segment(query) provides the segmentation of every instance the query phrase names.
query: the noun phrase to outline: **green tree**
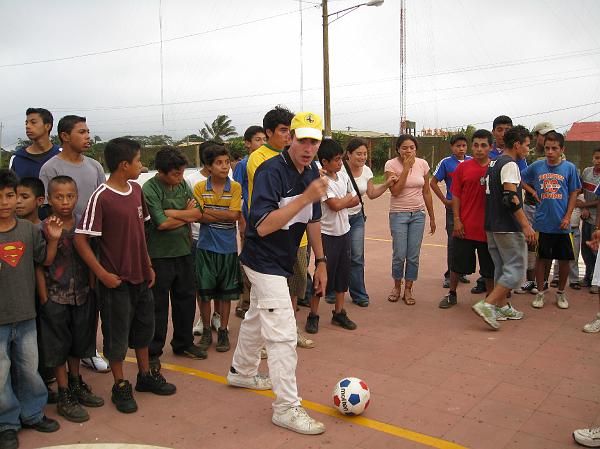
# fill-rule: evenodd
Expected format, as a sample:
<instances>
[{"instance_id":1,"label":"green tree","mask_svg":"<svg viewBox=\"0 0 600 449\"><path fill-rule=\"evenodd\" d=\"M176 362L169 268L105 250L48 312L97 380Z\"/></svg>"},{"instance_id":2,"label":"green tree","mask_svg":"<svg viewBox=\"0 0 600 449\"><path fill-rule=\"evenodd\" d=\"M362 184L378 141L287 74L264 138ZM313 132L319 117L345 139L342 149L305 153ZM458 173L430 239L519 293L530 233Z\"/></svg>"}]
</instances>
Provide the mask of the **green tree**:
<instances>
[{"instance_id":1,"label":"green tree","mask_svg":"<svg viewBox=\"0 0 600 449\"><path fill-rule=\"evenodd\" d=\"M243 137L234 137L236 138L229 139L226 144L229 149L232 159L234 159L238 156L243 158L247 153L244 143Z\"/></svg>"},{"instance_id":2,"label":"green tree","mask_svg":"<svg viewBox=\"0 0 600 449\"><path fill-rule=\"evenodd\" d=\"M174 139L171 137L167 135L152 135L147 138L147 142L146 145L160 146L161 145L174 145Z\"/></svg>"},{"instance_id":3,"label":"green tree","mask_svg":"<svg viewBox=\"0 0 600 449\"><path fill-rule=\"evenodd\" d=\"M227 115L218 115L211 125L205 122L203 128L199 131L201 136L205 141L212 140L218 142L223 142L225 138L236 136L237 134L235 127L231 125L231 119L229 119Z\"/></svg>"},{"instance_id":4,"label":"green tree","mask_svg":"<svg viewBox=\"0 0 600 449\"><path fill-rule=\"evenodd\" d=\"M387 139L377 139L377 141L373 147L371 155L372 167L371 167L374 172L382 172L385 164L388 159L389 155L390 143Z\"/></svg>"},{"instance_id":5,"label":"green tree","mask_svg":"<svg viewBox=\"0 0 600 449\"><path fill-rule=\"evenodd\" d=\"M17 148L23 147L27 147L31 145L32 145L33 142L31 140L27 139L18 138L17 141L17 145L16 143Z\"/></svg>"}]
</instances>

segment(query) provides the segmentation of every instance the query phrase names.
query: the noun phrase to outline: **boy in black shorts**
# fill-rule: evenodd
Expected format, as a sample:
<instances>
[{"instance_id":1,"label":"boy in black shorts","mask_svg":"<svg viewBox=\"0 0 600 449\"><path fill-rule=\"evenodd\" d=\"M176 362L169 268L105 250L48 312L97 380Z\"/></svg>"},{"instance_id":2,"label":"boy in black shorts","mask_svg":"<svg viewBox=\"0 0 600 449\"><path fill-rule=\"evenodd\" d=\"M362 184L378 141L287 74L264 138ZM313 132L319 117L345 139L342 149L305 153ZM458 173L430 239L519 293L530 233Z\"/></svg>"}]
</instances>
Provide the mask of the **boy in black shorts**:
<instances>
[{"instance_id":1,"label":"boy in black shorts","mask_svg":"<svg viewBox=\"0 0 600 449\"><path fill-rule=\"evenodd\" d=\"M475 132L472 139L472 150L473 158L461 163L454 172L451 186L453 217L453 250L451 259L450 290L439 303L439 307L445 309L457 304L457 297L456 290L459 280L459 276L474 273L476 268L476 253L479 260L480 274L485 281L487 291L493 290L494 265L487 247L487 239L484 227L485 219L485 177L489 163L488 155L492 144L492 135L489 131L481 129Z\"/></svg>"},{"instance_id":2,"label":"boy in black shorts","mask_svg":"<svg viewBox=\"0 0 600 449\"><path fill-rule=\"evenodd\" d=\"M105 151L105 160L111 175L107 182L99 186L92 195L76 230L75 245L79 254L98 279L98 296L104 342L104 354L109 360L115 383L112 389L112 401L120 412L129 413L137 412L137 404L133 397L131 384L124 379L123 362L129 347L135 350L139 370L135 390L169 396L176 392L175 386L168 383L158 370L150 371L148 346L152 340L154 332L154 303L151 291L155 278L145 241L144 222L150 219L140 186L135 181L141 172L140 145L134 141L123 137L108 141ZM93 236L99 243L99 261L95 256L88 241Z\"/></svg>"},{"instance_id":3,"label":"boy in black shorts","mask_svg":"<svg viewBox=\"0 0 600 449\"><path fill-rule=\"evenodd\" d=\"M523 181L534 188L540 201L536 208L533 228L539 232L537 250L538 258L536 262L536 279L537 285L543 285L547 266L555 259L559 261L559 281L556 296L557 306L563 310L569 307L568 300L564 291L567 281L570 268L570 261L574 259L574 252L570 221L577 197L581 189L581 182L574 164L562 159L564 151L564 138L561 133L550 132L545 135L544 144L545 160L536 161L523 172ZM545 293L542 289L536 294L536 298L532 302L532 307L541 309L544 305Z\"/></svg>"},{"instance_id":4,"label":"boy in black shorts","mask_svg":"<svg viewBox=\"0 0 600 449\"><path fill-rule=\"evenodd\" d=\"M54 369L58 385L58 414L73 422L83 422L89 420L89 413L81 406L96 407L104 406L104 400L93 394L79 373L80 359L95 355L96 304L93 293L90 288L90 272L74 249L73 242L75 226L74 208L77 202L77 187L74 180L67 176L57 176L48 183L48 201L54 216L62 221L62 234L60 238L56 256L52 265L44 268L44 283L38 286L40 301L40 324L45 365ZM48 232L42 227L45 238ZM69 369L67 375L67 362Z\"/></svg>"}]
</instances>

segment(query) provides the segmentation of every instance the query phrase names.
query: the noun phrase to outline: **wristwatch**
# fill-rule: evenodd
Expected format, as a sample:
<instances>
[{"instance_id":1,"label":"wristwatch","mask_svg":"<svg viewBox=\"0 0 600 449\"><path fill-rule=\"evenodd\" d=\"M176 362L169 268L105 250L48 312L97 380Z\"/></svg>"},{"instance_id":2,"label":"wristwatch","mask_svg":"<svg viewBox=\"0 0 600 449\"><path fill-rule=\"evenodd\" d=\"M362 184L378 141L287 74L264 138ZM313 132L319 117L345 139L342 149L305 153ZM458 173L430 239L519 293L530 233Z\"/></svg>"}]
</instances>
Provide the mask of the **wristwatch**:
<instances>
[{"instance_id":1,"label":"wristwatch","mask_svg":"<svg viewBox=\"0 0 600 449\"><path fill-rule=\"evenodd\" d=\"M315 266L316 266L320 263L325 263L327 262L327 258L328 257L324 256L320 258L315 258Z\"/></svg>"}]
</instances>

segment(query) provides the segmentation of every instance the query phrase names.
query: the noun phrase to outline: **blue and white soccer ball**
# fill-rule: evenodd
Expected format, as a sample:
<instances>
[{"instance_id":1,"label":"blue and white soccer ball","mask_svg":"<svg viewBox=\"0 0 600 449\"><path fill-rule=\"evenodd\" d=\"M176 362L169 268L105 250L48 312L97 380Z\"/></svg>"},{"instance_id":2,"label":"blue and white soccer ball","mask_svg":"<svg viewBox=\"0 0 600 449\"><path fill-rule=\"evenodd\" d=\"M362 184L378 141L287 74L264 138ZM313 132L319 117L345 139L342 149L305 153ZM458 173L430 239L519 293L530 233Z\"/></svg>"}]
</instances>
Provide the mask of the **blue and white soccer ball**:
<instances>
[{"instance_id":1,"label":"blue and white soccer ball","mask_svg":"<svg viewBox=\"0 0 600 449\"><path fill-rule=\"evenodd\" d=\"M370 391L366 383L360 379L352 377L346 377L337 382L333 392L333 402L335 406L342 414L351 416L361 414L368 406L370 402Z\"/></svg>"}]
</instances>

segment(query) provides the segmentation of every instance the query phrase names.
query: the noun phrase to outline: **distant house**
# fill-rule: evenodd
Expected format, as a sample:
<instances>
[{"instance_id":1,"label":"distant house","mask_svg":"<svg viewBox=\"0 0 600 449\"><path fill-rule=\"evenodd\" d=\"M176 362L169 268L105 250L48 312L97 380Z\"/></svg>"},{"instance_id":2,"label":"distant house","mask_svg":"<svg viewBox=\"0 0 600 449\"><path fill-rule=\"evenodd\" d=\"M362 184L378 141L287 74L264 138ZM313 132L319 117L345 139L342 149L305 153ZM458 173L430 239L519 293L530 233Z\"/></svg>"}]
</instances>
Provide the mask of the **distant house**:
<instances>
[{"instance_id":1,"label":"distant house","mask_svg":"<svg viewBox=\"0 0 600 449\"><path fill-rule=\"evenodd\" d=\"M594 122L575 122L566 134L566 148L565 153L568 159L577 165L580 170L591 164L593 150L600 147L600 121Z\"/></svg>"}]
</instances>

